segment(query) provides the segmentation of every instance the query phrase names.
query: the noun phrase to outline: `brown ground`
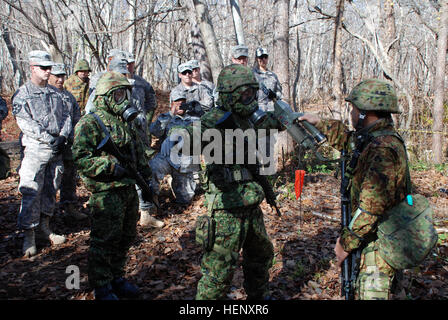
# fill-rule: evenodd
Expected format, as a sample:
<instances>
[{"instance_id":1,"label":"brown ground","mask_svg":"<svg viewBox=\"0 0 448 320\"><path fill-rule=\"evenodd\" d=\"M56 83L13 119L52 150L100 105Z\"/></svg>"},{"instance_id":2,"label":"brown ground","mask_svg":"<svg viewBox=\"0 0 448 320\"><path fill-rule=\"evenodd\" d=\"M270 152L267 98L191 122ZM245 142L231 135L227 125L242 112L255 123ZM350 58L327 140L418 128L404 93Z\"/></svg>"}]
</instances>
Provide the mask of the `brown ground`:
<instances>
[{"instance_id":1,"label":"brown ground","mask_svg":"<svg viewBox=\"0 0 448 320\"><path fill-rule=\"evenodd\" d=\"M265 214L265 223L275 249L274 265L271 270L271 288L273 297L279 300L299 299L310 300L340 300L339 271L335 265L334 245L340 226L339 181L332 173L307 173L301 201L294 198L292 173L297 164L288 163L275 179L275 190L278 195L278 203L283 214L280 219L264 201L261 206ZM16 230L16 220L21 198L17 190L18 174L14 174L0 183L0 299L64 299L84 299L89 300L93 298L87 279L87 255L89 243L89 221L81 222L66 221L61 209L57 209L52 224L53 229L67 237L67 243L53 248L48 242L38 240L38 254L30 259L22 259L21 250L23 235ZM197 282L200 277L200 265L201 251L194 238L194 225L197 217L206 211L202 205L203 195L197 195L190 206L180 207L172 202L173 197L166 183L160 198L162 207L157 216L167 224L161 230L137 228L138 236L129 252L129 259L126 269L127 276L141 287L143 300L194 300ZM429 198L435 210L436 225L440 232L438 245L420 267L404 272L404 288L395 299L448 299L448 224L447 219L448 195L438 192L439 188L448 186L448 176L432 169L423 171L412 171L412 178L418 192ZM238 267L229 295L230 299L241 300L246 298L242 284L242 270ZM66 289L66 281L69 274L65 272L70 265L79 266L81 277L79 289ZM3 141L16 139L18 132L10 113L3 127L2 135ZM80 181L77 192L79 199L76 209L88 214L87 202L89 194ZM166 108L166 94L157 93L161 101ZM13 167L19 164L14 160Z\"/></svg>"}]
</instances>

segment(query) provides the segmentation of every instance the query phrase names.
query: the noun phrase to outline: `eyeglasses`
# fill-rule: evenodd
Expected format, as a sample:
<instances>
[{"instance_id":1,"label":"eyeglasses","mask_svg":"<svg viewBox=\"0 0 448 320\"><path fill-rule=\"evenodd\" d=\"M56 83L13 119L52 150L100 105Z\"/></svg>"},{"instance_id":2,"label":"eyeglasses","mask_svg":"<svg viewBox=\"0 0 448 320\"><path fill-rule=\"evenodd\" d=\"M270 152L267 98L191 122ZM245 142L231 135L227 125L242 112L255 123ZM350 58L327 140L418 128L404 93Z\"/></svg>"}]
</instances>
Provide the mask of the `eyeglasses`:
<instances>
[{"instance_id":1,"label":"eyeglasses","mask_svg":"<svg viewBox=\"0 0 448 320\"><path fill-rule=\"evenodd\" d=\"M252 87L246 87L246 89L243 88L242 90L243 90L240 94L240 98L239 100L242 104L247 105L251 103L256 99L258 91L256 88Z\"/></svg>"},{"instance_id":2,"label":"eyeglasses","mask_svg":"<svg viewBox=\"0 0 448 320\"><path fill-rule=\"evenodd\" d=\"M192 71L190 70L186 70L180 73L183 75L192 74Z\"/></svg>"},{"instance_id":3,"label":"eyeglasses","mask_svg":"<svg viewBox=\"0 0 448 320\"><path fill-rule=\"evenodd\" d=\"M130 90L129 90L125 88L119 88L113 91L113 98L116 104L120 104L127 98L129 101L130 99Z\"/></svg>"}]
</instances>

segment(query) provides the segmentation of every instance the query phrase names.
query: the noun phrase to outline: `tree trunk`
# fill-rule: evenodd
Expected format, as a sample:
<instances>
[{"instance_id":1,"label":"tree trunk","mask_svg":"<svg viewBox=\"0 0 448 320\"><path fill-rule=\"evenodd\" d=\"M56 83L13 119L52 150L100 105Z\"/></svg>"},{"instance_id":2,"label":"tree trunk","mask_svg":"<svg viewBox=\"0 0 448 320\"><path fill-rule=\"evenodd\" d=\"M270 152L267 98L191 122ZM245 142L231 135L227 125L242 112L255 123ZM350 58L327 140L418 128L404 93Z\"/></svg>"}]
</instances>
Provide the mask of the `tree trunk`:
<instances>
[{"instance_id":1,"label":"tree trunk","mask_svg":"<svg viewBox=\"0 0 448 320\"><path fill-rule=\"evenodd\" d=\"M212 80L217 79L220 72L223 67L223 61L221 56L213 26L209 15L207 6L204 0L193 0L193 4L195 9L196 14L196 18L201 32L202 37L210 64L212 72Z\"/></svg>"},{"instance_id":2,"label":"tree trunk","mask_svg":"<svg viewBox=\"0 0 448 320\"><path fill-rule=\"evenodd\" d=\"M277 75L282 86L283 100L290 104L290 86L289 82L290 78L289 67L289 0L276 0L273 6L277 8L277 16L274 23L274 56L269 59L276 62L272 68ZM284 157L294 151L293 140L285 131L278 134L278 140L275 147L276 158L280 157L282 161L278 162L277 168L280 169L280 164L284 163L283 155Z\"/></svg>"},{"instance_id":3,"label":"tree trunk","mask_svg":"<svg viewBox=\"0 0 448 320\"><path fill-rule=\"evenodd\" d=\"M448 23L448 0L441 1L440 11L439 9L440 19L437 43L437 52L436 73L434 81L434 99L433 114L434 120L432 130L433 130L432 147L434 158L434 163L441 164L443 161L443 152L442 147L443 143L442 138L443 140L443 118L444 108L443 104L445 89L445 74L446 62Z\"/></svg>"},{"instance_id":4,"label":"tree trunk","mask_svg":"<svg viewBox=\"0 0 448 320\"><path fill-rule=\"evenodd\" d=\"M342 120L343 112L343 101L342 84L343 80L342 73L342 22L344 14L344 5L345 0L336 0L336 9L335 26L334 35L333 58L334 65L333 76L333 91L335 99L334 104L334 109L336 114L338 118Z\"/></svg>"},{"instance_id":5,"label":"tree trunk","mask_svg":"<svg viewBox=\"0 0 448 320\"><path fill-rule=\"evenodd\" d=\"M240 9L238 0L230 0L230 3L232 11L233 22L236 36L238 45L239 44L245 44L245 40L244 33L243 24L241 15L241 11Z\"/></svg>"}]
</instances>

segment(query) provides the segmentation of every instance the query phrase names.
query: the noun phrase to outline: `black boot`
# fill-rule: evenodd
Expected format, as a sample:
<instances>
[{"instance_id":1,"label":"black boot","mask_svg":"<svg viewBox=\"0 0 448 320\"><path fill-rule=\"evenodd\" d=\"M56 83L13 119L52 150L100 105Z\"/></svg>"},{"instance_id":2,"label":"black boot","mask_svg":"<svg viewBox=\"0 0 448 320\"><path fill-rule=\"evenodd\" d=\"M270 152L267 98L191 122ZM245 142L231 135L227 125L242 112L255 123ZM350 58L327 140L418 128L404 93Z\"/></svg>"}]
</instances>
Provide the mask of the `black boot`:
<instances>
[{"instance_id":1,"label":"black boot","mask_svg":"<svg viewBox=\"0 0 448 320\"><path fill-rule=\"evenodd\" d=\"M136 286L132 284L125 279L121 277L117 278L112 281L112 287L114 291L118 296L118 297L129 298L137 298L139 294L139 288Z\"/></svg>"},{"instance_id":2,"label":"black boot","mask_svg":"<svg viewBox=\"0 0 448 320\"><path fill-rule=\"evenodd\" d=\"M94 294L95 300L119 300L116 294L113 292L111 284L107 284L107 285L100 287L95 288L94 290Z\"/></svg>"}]
</instances>

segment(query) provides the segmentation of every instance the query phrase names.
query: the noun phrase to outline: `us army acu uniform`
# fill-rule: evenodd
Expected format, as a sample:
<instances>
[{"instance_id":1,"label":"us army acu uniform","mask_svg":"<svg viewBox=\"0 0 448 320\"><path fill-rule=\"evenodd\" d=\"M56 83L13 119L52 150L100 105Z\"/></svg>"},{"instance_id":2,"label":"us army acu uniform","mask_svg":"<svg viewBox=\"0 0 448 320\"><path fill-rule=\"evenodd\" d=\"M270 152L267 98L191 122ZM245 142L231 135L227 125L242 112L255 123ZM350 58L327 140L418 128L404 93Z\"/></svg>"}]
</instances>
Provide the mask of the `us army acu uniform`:
<instances>
[{"instance_id":1,"label":"us army acu uniform","mask_svg":"<svg viewBox=\"0 0 448 320\"><path fill-rule=\"evenodd\" d=\"M15 92L12 99L13 111L18 126L23 134L22 142L24 149L24 155L19 172L20 179L19 188L22 198L18 220L18 228L26 230L25 240L29 234L31 240L30 247L25 248L27 241L24 241L24 254L28 255L27 249L33 248L30 255L35 254L34 233L33 229L40 224L43 232L53 243L59 243L66 240L55 236L52 232L48 233L48 224L55 208L56 192L59 187L63 169L62 155L60 151L55 151L54 144L64 144L69 136L72 129L72 120L69 112L66 108L61 96L55 87L48 85L40 87L29 80ZM30 51L29 56L30 65L50 67L54 64L49 54L43 51Z\"/></svg>"},{"instance_id":2,"label":"us army acu uniform","mask_svg":"<svg viewBox=\"0 0 448 320\"><path fill-rule=\"evenodd\" d=\"M138 135L128 123L134 119L138 111L130 105L130 95L131 85L125 76L116 72L107 72L99 80L96 88L95 113L89 113L82 117L75 129L75 135L73 147L73 155L80 174L87 188L92 194L89 200L89 204L92 214L92 221L88 262L88 273L90 285L95 289L95 299L116 299L116 296L135 296L139 290L123 279L127 253L136 235L136 225L138 218L138 199L135 187L136 181L130 177L125 167L131 165L138 169L144 178L149 180L151 172L142 142L138 139ZM126 159L126 163L119 163L117 159L109 153L108 149L98 148L108 134L120 152Z\"/></svg>"},{"instance_id":3,"label":"us army acu uniform","mask_svg":"<svg viewBox=\"0 0 448 320\"><path fill-rule=\"evenodd\" d=\"M216 94L215 85L211 82L210 81L201 79L200 83L198 84L197 84L199 88L200 102L205 113L206 112L210 110L210 109L214 107L215 103L215 101L217 98ZM200 68L199 61L197 60L191 60L187 62L190 66L192 70L197 69L195 68Z\"/></svg>"},{"instance_id":4,"label":"us army acu uniform","mask_svg":"<svg viewBox=\"0 0 448 320\"><path fill-rule=\"evenodd\" d=\"M74 133L74 128L82 115L76 99L67 89L60 90L56 89L61 95L63 101L69 113L72 120L72 129L67 140L67 145L63 153L63 160L64 170L61 181L60 188L60 204L62 204L66 213L77 220L87 218L87 216L82 213L75 211L73 206L77 201L76 189L77 179L76 167L73 160L73 156L71 148L73 143ZM65 67L64 64L56 64L52 67L51 74L57 76L66 75Z\"/></svg>"},{"instance_id":5,"label":"us army acu uniform","mask_svg":"<svg viewBox=\"0 0 448 320\"><path fill-rule=\"evenodd\" d=\"M202 241L204 249L201 265L202 278L198 282L196 299L225 299L231 283L241 248L243 252L244 287L249 299L264 299L269 297L269 270L272 264L273 254L273 246L266 232L262 212L259 206L265 196L263 189L254 179L254 173L249 164L233 164L207 163L203 187L206 192L204 205L208 206L209 228L203 230L200 223L196 229L196 237L199 233L211 235L207 241ZM224 68L219 75L217 87L219 94L218 104L221 108L215 108L201 117L200 125L202 134L208 129L217 129L225 138L225 130L229 128L246 130L251 128L260 129L283 129L280 124L270 113L266 113L259 109L256 97L258 84L250 68L242 65L233 64ZM242 146L234 145L234 156L243 150ZM190 125L187 129L191 137L194 133Z\"/></svg>"},{"instance_id":6,"label":"us army acu uniform","mask_svg":"<svg viewBox=\"0 0 448 320\"><path fill-rule=\"evenodd\" d=\"M200 171L199 158L193 159L193 156L180 154L176 157L171 156L172 149L177 141L169 138L175 128L184 128L194 122L199 120L198 116L187 114L179 115L175 115L170 112L160 114L156 121L152 123L150 127L151 133L162 141L160 152L149 162L152 169L152 175L151 184L155 192L159 195L160 189L160 183L166 175L171 175L172 179L172 189L176 198L176 203L185 204L190 203L194 196L197 185L195 174ZM185 92L173 92L172 97L173 101L186 100Z\"/></svg>"},{"instance_id":7,"label":"us army acu uniform","mask_svg":"<svg viewBox=\"0 0 448 320\"><path fill-rule=\"evenodd\" d=\"M64 83L64 88L70 92L74 96L82 114L84 114L85 107L87 103L89 96L89 78L86 82L78 76L76 72L83 71L91 71L88 63L85 59L81 59L76 62L74 68L74 72Z\"/></svg>"},{"instance_id":8,"label":"us army acu uniform","mask_svg":"<svg viewBox=\"0 0 448 320\"><path fill-rule=\"evenodd\" d=\"M377 231L376 227L386 210L399 203L406 196L406 156L403 144L398 138L392 135L384 135L368 139L363 147L351 180L351 197L352 219L350 226L342 231L341 238L341 244L345 252L351 252L356 249L361 248L360 270L356 284L356 298L361 300L380 299L389 299L393 279L396 271L383 260L376 247ZM346 99L357 107L362 113L366 111L377 111L387 113L399 113L395 91L390 83L374 79L363 81L357 85ZM355 142L362 137L372 137L376 134L384 132L396 133L391 117L387 116L378 120L367 127L357 130L355 134L349 134L348 129L338 120L323 120L317 125L318 129L327 136L329 144L341 150L344 144Z\"/></svg>"},{"instance_id":9,"label":"us army acu uniform","mask_svg":"<svg viewBox=\"0 0 448 320\"><path fill-rule=\"evenodd\" d=\"M282 87L279 81L277 76L274 72L270 71L265 72L255 67L253 70L255 76L257 80L260 84L260 86L263 85L268 89L272 90L275 94L278 100L282 98ZM266 93L260 88L258 92L258 100L260 108L265 111L274 111L274 105L273 101L269 99ZM256 57L258 58L264 55L268 55L267 50L263 48L258 48L256 51Z\"/></svg>"}]
</instances>

